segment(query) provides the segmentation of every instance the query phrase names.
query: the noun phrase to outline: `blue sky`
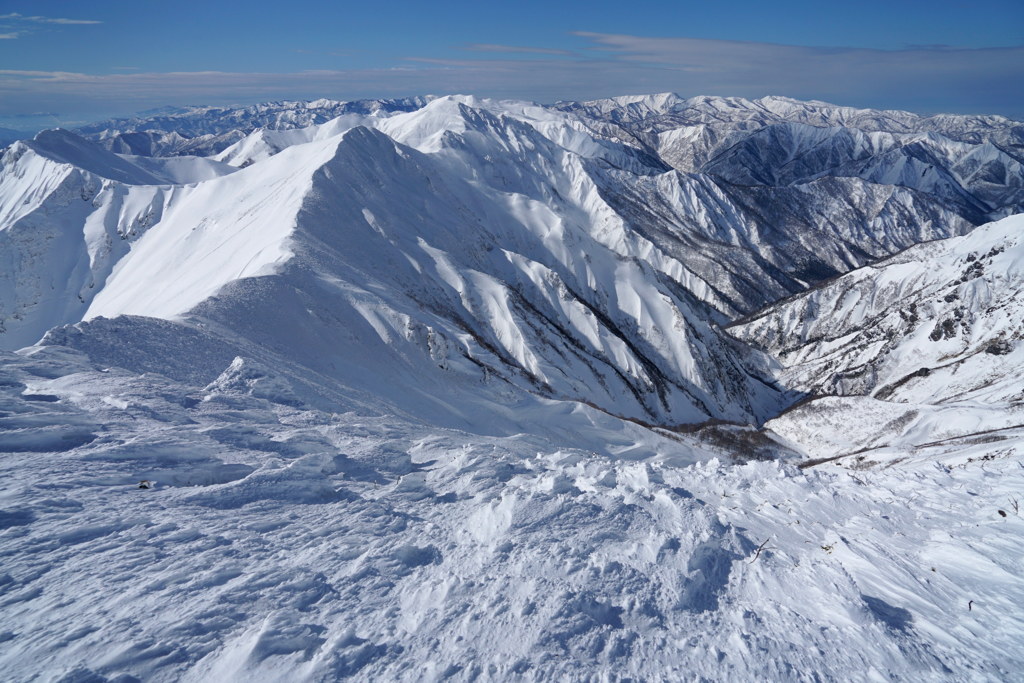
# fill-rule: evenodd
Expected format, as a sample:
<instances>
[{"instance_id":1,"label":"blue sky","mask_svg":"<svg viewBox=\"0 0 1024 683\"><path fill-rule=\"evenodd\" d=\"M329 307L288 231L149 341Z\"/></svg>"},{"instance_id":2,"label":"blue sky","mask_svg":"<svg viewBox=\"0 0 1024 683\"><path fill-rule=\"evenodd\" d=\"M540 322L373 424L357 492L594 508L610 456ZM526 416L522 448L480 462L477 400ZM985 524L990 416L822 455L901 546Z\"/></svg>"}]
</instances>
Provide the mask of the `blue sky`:
<instances>
[{"instance_id":1,"label":"blue sky","mask_svg":"<svg viewBox=\"0 0 1024 683\"><path fill-rule=\"evenodd\" d=\"M643 0L564 2L527 0L514 3L381 1L377 2L163 2L0 0L0 125L19 128L73 123L165 105L239 104L276 99L328 97L346 99L458 92L549 101L666 91L755 97L771 93L859 106L902 108L925 112L1000 113L1024 119L1024 3L1019 0L899 0L834 3L815 1L650 2Z\"/></svg>"}]
</instances>

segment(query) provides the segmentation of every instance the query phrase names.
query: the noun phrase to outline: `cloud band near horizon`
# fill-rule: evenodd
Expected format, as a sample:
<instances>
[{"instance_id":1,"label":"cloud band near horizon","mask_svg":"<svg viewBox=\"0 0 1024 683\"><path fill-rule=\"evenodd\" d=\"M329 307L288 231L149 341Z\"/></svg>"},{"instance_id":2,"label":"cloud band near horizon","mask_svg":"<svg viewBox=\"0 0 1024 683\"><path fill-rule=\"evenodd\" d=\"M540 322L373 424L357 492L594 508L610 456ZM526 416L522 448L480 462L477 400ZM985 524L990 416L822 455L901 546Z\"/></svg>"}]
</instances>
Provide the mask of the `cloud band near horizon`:
<instances>
[{"instance_id":1,"label":"cloud band near horizon","mask_svg":"<svg viewBox=\"0 0 1024 683\"><path fill-rule=\"evenodd\" d=\"M913 47L901 50L807 47L762 43L684 38L658 38L579 32L589 45L575 52L543 48L514 48L496 45L468 45L464 49L473 55L463 59L405 58L402 67L305 71L290 73L241 73L220 71L88 74L65 71L0 70L0 117L14 117L28 112L55 111L87 116L128 113L163 105L202 104L241 104L277 99L390 97L420 94L474 93L483 96L517 98L546 102L670 91L685 95L724 95L750 97L781 95L854 106L933 112L999 114L1024 119L1024 46L993 48ZM503 56L483 59L480 52Z\"/></svg>"}]
</instances>

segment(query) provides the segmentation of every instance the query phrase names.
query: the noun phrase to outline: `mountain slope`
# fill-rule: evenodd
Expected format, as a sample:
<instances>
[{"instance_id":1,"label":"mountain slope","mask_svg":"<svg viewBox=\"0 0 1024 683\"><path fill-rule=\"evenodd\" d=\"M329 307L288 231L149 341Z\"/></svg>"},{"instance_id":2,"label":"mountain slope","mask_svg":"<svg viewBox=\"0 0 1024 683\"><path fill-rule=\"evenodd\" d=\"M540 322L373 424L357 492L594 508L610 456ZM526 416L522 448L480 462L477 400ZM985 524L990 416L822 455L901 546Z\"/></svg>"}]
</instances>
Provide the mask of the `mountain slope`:
<instances>
[{"instance_id":1,"label":"mountain slope","mask_svg":"<svg viewBox=\"0 0 1024 683\"><path fill-rule=\"evenodd\" d=\"M556 399L584 400L616 415L667 425L715 420L758 424L795 399L769 380L771 361L722 333L719 324L918 241L968 232L982 211L959 195L847 178L822 178L781 186L742 187L717 176L679 173L644 148L593 131L589 119L528 103L448 96L428 102L282 104L228 113L193 109L168 118L193 121L192 133L221 134L240 122L269 121L287 127L342 111L328 123L285 130L256 130L214 159L120 156L63 130L12 147L0 172L12 212L0 227L12 260L4 295L4 343L9 349L31 343L54 325L125 314L200 320L289 356L297 354L285 330L301 330L299 362L322 378L371 394L381 392L392 405L440 419L433 401L421 401L422 386L453 383L466 398L480 381ZM446 418L465 424L455 399Z\"/></svg>"},{"instance_id":2,"label":"mountain slope","mask_svg":"<svg viewBox=\"0 0 1024 683\"><path fill-rule=\"evenodd\" d=\"M671 94L559 104L559 108L582 117L596 132L634 142L683 172L709 173L734 183L776 186L807 182L823 176L848 177L928 191L958 205L961 213L978 223L979 213L991 220L1021 210L1024 150L1024 124L998 116L964 116L942 115L923 117L908 112L852 109L819 102L803 102L774 96L751 101L741 98L701 97L683 99Z\"/></svg>"},{"instance_id":3,"label":"mountain slope","mask_svg":"<svg viewBox=\"0 0 1024 683\"><path fill-rule=\"evenodd\" d=\"M979 228L969 235L920 245L875 265L851 272L817 289L781 303L730 329L735 335L771 353L784 365L777 378L785 385L827 397L811 400L767 424L812 459L850 455L884 461L905 456L906 447L940 446L949 449L963 443L1010 440L1024 422L1024 345L1020 344L1024 333L1024 248L1021 243L1024 216L1017 215Z\"/></svg>"},{"instance_id":4,"label":"mountain slope","mask_svg":"<svg viewBox=\"0 0 1024 683\"><path fill-rule=\"evenodd\" d=\"M715 418L741 422L763 420L790 400L764 380L769 363L720 334L715 325L914 242L966 232L981 210L931 185L919 190L830 177L773 188L744 188L714 176L684 175L669 169L657 156L591 131L583 119L531 104L448 97L425 103L359 105L275 106L230 114L192 110L179 115L202 129L269 117L284 126L342 110L345 114L324 125L278 131L258 130L220 156L231 165L205 160L147 158L113 154L66 132L48 132L12 151L3 169L11 194L40 191L40 210L11 218L8 238L31 233L54 212L66 214L52 253L16 261L8 287L7 344L27 344L52 325L100 316L143 314L178 319L213 297L204 314L264 339L269 334L227 309L250 307L248 278L273 275L281 280L263 285L291 298L337 301L336 325L360 330L346 354L374 359L377 346L393 347L412 378L439 366L486 372L541 395L589 400L616 414L668 424ZM68 204L71 188L25 190L25 164L37 156L46 160L49 177L64 177L96 206ZM71 269L65 294L45 295L45 273ZM362 388L391 372L390 361L377 373L364 369L347 380ZM316 323L307 339L336 334ZM409 377L394 383L396 396L404 396Z\"/></svg>"},{"instance_id":5,"label":"mountain slope","mask_svg":"<svg viewBox=\"0 0 1024 683\"><path fill-rule=\"evenodd\" d=\"M14 143L0 159L0 258L5 262L0 277L0 327L4 348L16 348L36 342L50 327L80 319L120 259L129 253L132 243L159 219L172 200L191 191L180 183L196 184L232 173L233 167L203 158L179 157L171 159L137 158L115 155L69 132L56 130L42 132L32 141Z\"/></svg>"},{"instance_id":6,"label":"mountain slope","mask_svg":"<svg viewBox=\"0 0 1024 683\"><path fill-rule=\"evenodd\" d=\"M355 386L391 385L395 351L414 377L442 365L476 375L482 368L514 383L552 397L586 399L614 413L671 422L694 422L711 416L740 421L761 419L777 409L780 393L755 378L759 361L704 322L704 315L660 285L649 267L594 239L590 223L559 225L563 218L521 195L493 194L450 173L449 164L400 145L379 132L358 127L340 136L296 147L181 197L119 265L84 317L143 314L174 318L215 294L198 314L275 343L280 329L303 330L303 344L333 339L334 349L305 353L320 368L331 364ZM272 324L243 313L256 303L246 278L265 275L258 296L306 301L302 306L258 304L280 310ZM210 197L227 194L235 198L227 215L209 211ZM550 148L551 162L578 164L576 157ZM409 392L409 377L395 377L393 392L398 395ZM401 188L403 202L393 202L395 188ZM361 357L357 367L340 359ZM582 202L592 190L580 188ZM555 240L552 228L566 232Z\"/></svg>"},{"instance_id":7,"label":"mountain slope","mask_svg":"<svg viewBox=\"0 0 1024 683\"><path fill-rule=\"evenodd\" d=\"M531 168L537 156L493 143L517 120L537 130L545 138L590 160L586 172L595 177L600 195L633 229L676 257L683 266L688 288L728 317L760 308L777 298L800 291L807 283L838 274L921 241L960 234L984 219L977 202L860 181L823 178L791 188L741 187L718 178L667 173L668 167L655 156L588 131L584 121L527 103L485 101L463 98L444 98L410 115L382 119L349 115L324 126L285 131L258 131L222 153L219 157L239 167L267 158L290 145L324 137L356 125L377 127L400 140L432 153L445 150L440 135L454 125L466 141L460 172L472 178L487 172L481 180L497 187L525 193L546 203L552 196L538 180L558 169ZM496 126L491 119L496 115L504 121ZM500 166L501 173L483 170ZM530 167L532 181L522 171Z\"/></svg>"},{"instance_id":8,"label":"mountain slope","mask_svg":"<svg viewBox=\"0 0 1024 683\"><path fill-rule=\"evenodd\" d=\"M787 369L783 375L787 382L809 391L841 394L869 394L886 398L946 401L974 396L978 391L1007 400L1019 394L1019 341L1024 335L1022 301L1024 278L1023 216L1014 216L979 228L965 236L919 245L879 263L848 274L810 292L776 306L731 329L736 336L750 340L779 358Z\"/></svg>"}]
</instances>

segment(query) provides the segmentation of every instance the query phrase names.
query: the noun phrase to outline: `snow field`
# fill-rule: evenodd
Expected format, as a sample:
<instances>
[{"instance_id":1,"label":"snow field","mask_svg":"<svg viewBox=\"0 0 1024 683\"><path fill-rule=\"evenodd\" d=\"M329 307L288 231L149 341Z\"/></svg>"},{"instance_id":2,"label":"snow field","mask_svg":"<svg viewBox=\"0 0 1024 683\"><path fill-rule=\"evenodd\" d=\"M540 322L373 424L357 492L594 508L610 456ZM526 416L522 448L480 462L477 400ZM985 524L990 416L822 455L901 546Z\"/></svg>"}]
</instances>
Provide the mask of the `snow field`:
<instances>
[{"instance_id":1,"label":"snow field","mask_svg":"<svg viewBox=\"0 0 1024 683\"><path fill-rule=\"evenodd\" d=\"M55 346L5 360L0 548L4 551L0 669L19 680L211 680L333 680L345 676L407 680L609 677L803 680L865 677L890 680L1003 680L1021 667L1024 592L1017 539L1024 525L1013 503L1024 485L1016 439L929 447L896 466L857 470L830 463L802 471L780 462L686 464L702 456L694 442L663 449L660 457L622 459L552 444L539 436L481 437L384 416L323 413L259 388L261 372L245 361L231 362L219 380L205 387L114 368L97 372L82 355ZM43 439L10 439L23 430L50 430L51 446Z\"/></svg>"}]
</instances>

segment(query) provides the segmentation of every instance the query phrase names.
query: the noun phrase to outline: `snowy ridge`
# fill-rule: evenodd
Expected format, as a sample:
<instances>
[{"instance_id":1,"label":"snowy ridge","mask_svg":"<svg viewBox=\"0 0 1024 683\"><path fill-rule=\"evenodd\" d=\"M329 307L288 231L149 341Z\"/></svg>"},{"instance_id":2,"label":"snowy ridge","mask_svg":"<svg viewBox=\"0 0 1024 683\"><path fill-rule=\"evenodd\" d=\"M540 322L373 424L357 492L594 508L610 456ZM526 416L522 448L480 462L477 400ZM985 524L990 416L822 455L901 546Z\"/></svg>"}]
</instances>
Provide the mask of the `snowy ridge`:
<instances>
[{"instance_id":1,"label":"snowy ridge","mask_svg":"<svg viewBox=\"0 0 1024 683\"><path fill-rule=\"evenodd\" d=\"M234 167L204 158L180 157L165 159L121 156L111 153L65 130L41 132L34 140L13 144L0 159L0 252L7 261L0 278L0 326L6 347L15 348L36 342L48 328L81 318L119 260L130 252L130 245L160 218L172 198L188 194L190 186L234 172Z\"/></svg>"},{"instance_id":2,"label":"snowy ridge","mask_svg":"<svg viewBox=\"0 0 1024 683\"><path fill-rule=\"evenodd\" d=\"M445 173L446 164L398 145L385 135L359 127L338 137L297 147L183 197L122 263L84 317L145 313L169 318L183 314L230 282L263 273L264 263L289 263L281 281L260 285L264 291L311 298L307 308L351 311L354 320L342 326L352 332L368 325L369 337L357 335L355 349L314 355L324 362L339 356L337 373L351 372L339 357L359 354L361 375L381 363L370 379L350 381L375 383L394 373L381 344L394 349L421 373L437 366L479 374L480 364L504 378L553 396L585 398L619 414L677 422L699 421L711 415L741 421L769 414L778 392L743 376L755 371L744 366L743 352L655 282L641 263L621 258L647 247L631 244L609 213L613 235L587 236L588 225L566 226L573 246L567 251L565 237L553 241L550 222L559 218L528 199L488 194ZM201 313L252 335L268 335L231 311L253 305L241 284L204 306ZM339 333L297 310L305 320L275 320L274 327L321 329L305 338L337 337ZM238 199L227 216L194 213L190 206L208 207L210 197L227 192ZM285 218L258 208L264 202L286 213L298 210L280 195L281 191L302 204L298 217ZM316 169L309 187L292 172L294 158L302 155L304 167ZM703 372L704 364L736 368L725 384ZM593 189L563 187L564 198L582 192L579 202L595 201ZM221 187L226 183L250 189L260 204L250 206L239 192ZM273 177L293 190L272 190L252 176ZM389 195L395 186L402 186L407 200L396 206ZM663 336L663 328L685 334L677 342ZM279 255L285 241L298 258ZM272 232L291 223L298 225L296 231ZM581 271L582 253L589 254L590 264ZM594 387L606 387L607 397L592 393ZM395 377L397 393L409 382ZM226 225L242 228L226 235ZM214 247L223 258L210 258ZM309 154L323 155L311 164ZM608 290L602 282L618 282Z\"/></svg>"},{"instance_id":3,"label":"snowy ridge","mask_svg":"<svg viewBox=\"0 0 1024 683\"><path fill-rule=\"evenodd\" d=\"M268 163L180 191L159 221L133 247L129 256L121 262L90 306L84 317L142 314L168 318L184 313L235 280L273 273L291 256L287 243L295 225L296 215L311 185L311 173L329 158L333 150L325 144L300 166L292 162L297 154L286 153ZM305 174L295 172L297 166L308 169ZM222 202L221 197L232 197L232 202Z\"/></svg>"},{"instance_id":4,"label":"snowy ridge","mask_svg":"<svg viewBox=\"0 0 1024 683\"><path fill-rule=\"evenodd\" d=\"M860 452L859 458L902 458L904 448L940 443L950 446L961 440L1008 439L1024 422L1024 376L1022 372L1024 257L1021 240L1024 216L1014 216L979 228L966 236L919 245L879 264L854 271L820 288L783 303L732 329L733 334L766 350L781 361L780 382L809 393L839 396L812 400L767 425L816 459Z\"/></svg>"},{"instance_id":5,"label":"snowy ridge","mask_svg":"<svg viewBox=\"0 0 1024 683\"><path fill-rule=\"evenodd\" d=\"M113 119L82 127L75 131L81 135L99 143L114 152L150 156L171 156L189 154L205 156L215 154L257 129L284 130L324 123L345 115L386 115L393 112L410 111L420 108L433 98L429 96L398 99L343 101L327 99L274 102L235 108L203 107L171 108L133 119Z\"/></svg>"},{"instance_id":6,"label":"snowy ridge","mask_svg":"<svg viewBox=\"0 0 1024 683\"><path fill-rule=\"evenodd\" d=\"M331 324L282 318L274 323L312 330L308 338L332 338L349 328L334 351L309 355L322 375L372 393L380 377L390 376L396 401L438 369L472 380L478 373L548 397L586 400L616 415L671 425L717 419L742 423L763 421L793 399L766 380L770 362L719 332L716 324L916 242L968 231L977 211L929 192L830 178L767 191L674 172L656 156L588 129L586 123L564 112L527 103L458 96L433 99L402 113L390 105L344 105L345 113L327 123L287 130L256 130L212 160L117 155L64 131L47 132L24 146L63 168L70 164L109 189L130 185L129 195L147 198L147 214L103 218L102 245L84 249L73 229L56 243L64 258L89 259L63 309L43 303L39 281L54 269L53 257L26 261L14 272L5 325L9 349L28 343L56 324L128 314L181 319L203 304L203 316L266 342L275 336L234 311L265 305L249 299L273 291L284 297L336 302ZM23 183L14 154L3 169L15 189ZM66 223L99 223L99 216L82 206ZM284 108L290 122L331 106ZM252 289L246 279L271 275L281 279ZM366 358L356 376L341 356ZM134 237L114 250L112 236ZM322 304L298 306L296 312L323 309ZM109 205L102 191L92 204Z\"/></svg>"},{"instance_id":7,"label":"snowy ridge","mask_svg":"<svg viewBox=\"0 0 1024 683\"><path fill-rule=\"evenodd\" d=\"M730 316L762 307L773 299L762 294L763 281L778 282L770 292L796 292L803 287L785 276L812 282L847 270L921 241L962 233L992 212L1009 211L1018 204L1022 178L1020 164L1001 153L983 163L976 160L996 148L945 141L940 157L927 156L931 176L917 173L922 162L906 159L903 145L892 159L872 156L860 161L838 141L865 134L845 129L819 129L824 137L818 148L835 147L826 155L833 159L788 181L793 191L772 184L769 189L742 187L717 179L722 176L736 182L748 182L732 175L749 172L733 157L724 158L714 169L715 175L696 182L681 178L679 185L717 186L692 196L689 188L680 193L673 180L653 185L644 178L667 168L657 153L644 153L603 134L594 137L591 122L525 103L474 100L476 109L523 121L557 144L629 172L622 177L598 184L603 193L631 222L631 226L661 240L660 248L693 251L693 233L714 238L701 240L699 255L713 255L694 276L725 292L700 296ZM260 132L225 152L236 166L266 157L290 143L324 135L325 126L302 131ZM434 152L438 137L429 149L403 116L379 122L382 129L402 140ZM436 124L441 109L465 108L465 98L442 98L438 107L428 107L413 114L428 131L444 130ZM769 154L758 166L779 164L777 173L786 172L788 157ZM735 232L756 234L743 241L754 243L754 249L737 254ZM793 234L806 236L782 249L770 249ZM331 131L357 123L341 119L325 128ZM843 182L834 176L864 177L865 182ZM752 265L750 256L769 259L767 264ZM637 197L633 205L621 206L621 197ZM377 126L377 118L359 120L360 125ZM652 203L666 205L667 212L649 210ZM821 216L834 216L838 210L842 214L823 226ZM769 229L778 234L766 240L757 235ZM493 163L499 150L491 150L485 163ZM842 170L842 164L865 166L859 170ZM733 159L735 172L728 171L727 159ZM477 167L468 167L461 172L477 174ZM461 114L451 110L448 120ZM990 174L999 167L1002 176ZM907 188L894 191L893 184Z\"/></svg>"},{"instance_id":8,"label":"snowy ridge","mask_svg":"<svg viewBox=\"0 0 1024 683\"><path fill-rule=\"evenodd\" d=\"M288 131L257 131L218 156L239 167L264 159L291 144L320 139L357 124L380 128L396 139L430 152L441 151L441 135L448 131L468 134L479 152L458 171L472 178L500 160L507 174L489 180L507 188L512 176L523 176L524 151L493 145L510 120L524 122L560 146L625 172L618 175L602 170L598 190L630 223L631 228L659 241L658 247L677 253L688 251L693 259L711 256L685 277L692 282L703 280L700 297L730 316L764 306L774 298L798 291L804 286L792 279L811 281L836 274L920 241L962 233L982 218L978 203L957 195L947 199L924 193L854 182L808 182L792 192L780 188L770 191L736 187L713 179L692 179L676 174L665 176L666 165L656 157L609 139L587 135L583 122L548 109L524 103L445 98L411 115L383 119L345 116L324 126ZM800 244L772 250L769 243L801 234ZM544 167L530 170L541 180L559 170ZM820 216L837 214L841 215L823 227ZM780 234L767 239L759 235L767 229ZM784 218L777 214L781 207L793 207ZM736 233L753 233L737 244ZM777 282L765 293L762 282ZM666 209L652 212L651 205L663 205ZM507 122L495 126L494 114ZM661 175L656 183L645 178L656 174ZM698 253L694 253L694 240L700 240Z\"/></svg>"},{"instance_id":9,"label":"snowy ridge","mask_svg":"<svg viewBox=\"0 0 1024 683\"><path fill-rule=\"evenodd\" d=\"M1021 245L1024 216L1013 216L979 228L965 236L919 245L885 261L848 274L731 329L733 333L771 351L788 369L785 380L809 391L843 394L866 394L947 401L972 396L978 391L1006 400L1019 394L1018 363L1014 360L1022 334L1021 291L1024 285L1024 249ZM1004 370L995 385L992 373L981 369ZM966 373L965 364L979 366Z\"/></svg>"}]
</instances>

